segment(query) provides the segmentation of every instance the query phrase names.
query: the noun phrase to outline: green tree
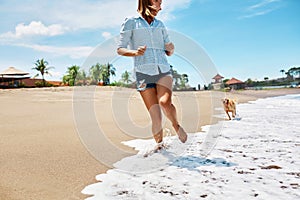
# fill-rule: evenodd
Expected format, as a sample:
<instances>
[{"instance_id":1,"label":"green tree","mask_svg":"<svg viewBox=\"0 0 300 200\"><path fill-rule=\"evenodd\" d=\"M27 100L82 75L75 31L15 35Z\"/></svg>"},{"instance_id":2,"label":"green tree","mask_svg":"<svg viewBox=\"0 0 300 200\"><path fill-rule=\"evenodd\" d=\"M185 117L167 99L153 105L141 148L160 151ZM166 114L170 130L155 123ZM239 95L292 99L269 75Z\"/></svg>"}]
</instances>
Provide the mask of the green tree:
<instances>
[{"instance_id":1,"label":"green tree","mask_svg":"<svg viewBox=\"0 0 300 200\"><path fill-rule=\"evenodd\" d=\"M109 85L110 83L110 78L111 76L115 76L116 75L115 71L117 70L113 67L113 65L108 63L107 65L102 65L100 72L101 72L100 75L101 80L104 82L104 85Z\"/></svg>"},{"instance_id":2,"label":"green tree","mask_svg":"<svg viewBox=\"0 0 300 200\"><path fill-rule=\"evenodd\" d=\"M75 86L76 84L76 78L79 72L80 68L79 66L74 65L68 68L68 72L67 72L69 77L69 81L68 81L70 86Z\"/></svg>"},{"instance_id":3,"label":"green tree","mask_svg":"<svg viewBox=\"0 0 300 200\"><path fill-rule=\"evenodd\" d=\"M90 69L90 73L92 80L96 82L96 84L98 84L100 80L100 77L102 65L101 66L98 62L97 64L92 66Z\"/></svg>"},{"instance_id":4,"label":"green tree","mask_svg":"<svg viewBox=\"0 0 300 200\"><path fill-rule=\"evenodd\" d=\"M186 84L187 84L189 80L188 79L188 75L186 74L182 74L180 77L180 88L182 89L186 88Z\"/></svg>"},{"instance_id":5,"label":"green tree","mask_svg":"<svg viewBox=\"0 0 300 200\"><path fill-rule=\"evenodd\" d=\"M52 75L49 72L49 70L55 68L53 67L48 67L48 62L43 59L39 59L41 60L37 60L35 63L35 67L31 68L39 72L38 74L35 75L35 77L39 76L39 73L42 75L43 85L44 86L46 85L45 78L44 80L44 75L47 74Z\"/></svg>"},{"instance_id":6,"label":"green tree","mask_svg":"<svg viewBox=\"0 0 300 200\"><path fill-rule=\"evenodd\" d=\"M180 83L181 76L177 71L177 70L172 69L171 71L172 73L174 84L175 89L179 88L180 86L179 81Z\"/></svg>"},{"instance_id":7,"label":"green tree","mask_svg":"<svg viewBox=\"0 0 300 200\"><path fill-rule=\"evenodd\" d=\"M248 78L245 82L245 84L249 87L253 86L253 82L252 79Z\"/></svg>"},{"instance_id":8,"label":"green tree","mask_svg":"<svg viewBox=\"0 0 300 200\"><path fill-rule=\"evenodd\" d=\"M91 67L90 72L91 75L93 80L97 83L101 81L103 81L104 85L109 85L110 83L110 78L111 76L115 76L116 75L115 71L117 70L113 67L113 65L108 63L108 64L105 65L97 63L97 64Z\"/></svg>"},{"instance_id":9,"label":"green tree","mask_svg":"<svg viewBox=\"0 0 300 200\"><path fill-rule=\"evenodd\" d=\"M87 81L89 78L87 74L84 69L83 69L79 71L76 78L77 82L81 82L83 84L81 85L86 85L87 83Z\"/></svg>"},{"instance_id":10,"label":"green tree","mask_svg":"<svg viewBox=\"0 0 300 200\"><path fill-rule=\"evenodd\" d=\"M126 70L122 75L121 77L123 82L127 84L131 82L130 78L131 74Z\"/></svg>"},{"instance_id":11,"label":"green tree","mask_svg":"<svg viewBox=\"0 0 300 200\"><path fill-rule=\"evenodd\" d=\"M283 77L284 77L285 71L286 70L282 69L279 71L281 72Z\"/></svg>"},{"instance_id":12,"label":"green tree","mask_svg":"<svg viewBox=\"0 0 300 200\"><path fill-rule=\"evenodd\" d=\"M288 74L294 78L294 76L298 76L297 75L299 76L298 78L300 78L300 73L300 67L293 67L289 69L287 73Z\"/></svg>"},{"instance_id":13,"label":"green tree","mask_svg":"<svg viewBox=\"0 0 300 200\"><path fill-rule=\"evenodd\" d=\"M174 69L172 65L170 66L173 79L174 84L173 88L174 90L181 89L185 89L190 86L187 85L187 84L189 80L187 74L181 74L177 72L178 71Z\"/></svg>"},{"instance_id":14,"label":"green tree","mask_svg":"<svg viewBox=\"0 0 300 200\"><path fill-rule=\"evenodd\" d=\"M62 81L65 85L69 85L70 76L68 75L64 75L62 79Z\"/></svg>"}]
</instances>

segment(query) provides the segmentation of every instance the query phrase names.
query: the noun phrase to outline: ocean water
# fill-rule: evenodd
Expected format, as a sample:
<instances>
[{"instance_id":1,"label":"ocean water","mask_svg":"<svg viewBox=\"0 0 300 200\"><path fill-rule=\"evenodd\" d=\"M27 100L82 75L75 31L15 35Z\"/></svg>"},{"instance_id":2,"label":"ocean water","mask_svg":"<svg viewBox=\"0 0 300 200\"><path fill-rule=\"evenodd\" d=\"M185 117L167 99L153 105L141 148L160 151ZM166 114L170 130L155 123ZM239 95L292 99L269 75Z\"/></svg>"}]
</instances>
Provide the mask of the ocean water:
<instances>
[{"instance_id":1,"label":"ocean water","mask_svg":"<svg viewBox=\"0 0 300 200\"><path fill-rule=\"evenodd\" d=\"M164 139L168 146L166 150L144 157L145 153L154 146L154 140L134 140L123 143L139 150L138 154L121 160L114 165L115 168L96 176L98 183L86 186L82 191L83 194L94 195L87 200L136 199L143 199L147 200L158 199L166 200L181 199L195 200L202 199L230 200L241 199L300 199L300 95L289 95L285 96L262 99L237 106L238 115L242 120L223 121L221 129L214 129L218 124L204 127L205 132L190 134L186 144L181 144L176 137L168 137ZM218 130L215 147L208 155L203 153L209 130Z\"/></svg>"}]
</instances>

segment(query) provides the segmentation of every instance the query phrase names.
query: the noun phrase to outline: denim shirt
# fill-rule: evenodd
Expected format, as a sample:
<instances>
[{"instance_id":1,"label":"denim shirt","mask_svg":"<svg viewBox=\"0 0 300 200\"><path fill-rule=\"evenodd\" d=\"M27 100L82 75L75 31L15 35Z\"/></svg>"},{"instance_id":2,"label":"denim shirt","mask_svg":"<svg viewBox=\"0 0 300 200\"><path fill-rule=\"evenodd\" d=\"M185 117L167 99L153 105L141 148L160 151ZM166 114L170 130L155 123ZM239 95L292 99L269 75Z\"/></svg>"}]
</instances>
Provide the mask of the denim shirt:
<instances>
[{"instance_id":1,"label":"denim shirt","mask_svg":"<svg viewBox=\"0 0 300 200\"><path fill-rule=\"evenodd\" d=\"M155 75L159 74L159 68L162 73L168 72L170 69L170 65L167 60L165 50L165 44L170 42L168 34L163 22L155 18L150 25L145 19L140 16L136 17L126 18L124 23L122 24L118 46L120 48L129 48L133 50L137 50L139 46L143 46L146 45L146 50L143 56L134 56L134 71L150 75Z\"/></svg>"}]
</instances>

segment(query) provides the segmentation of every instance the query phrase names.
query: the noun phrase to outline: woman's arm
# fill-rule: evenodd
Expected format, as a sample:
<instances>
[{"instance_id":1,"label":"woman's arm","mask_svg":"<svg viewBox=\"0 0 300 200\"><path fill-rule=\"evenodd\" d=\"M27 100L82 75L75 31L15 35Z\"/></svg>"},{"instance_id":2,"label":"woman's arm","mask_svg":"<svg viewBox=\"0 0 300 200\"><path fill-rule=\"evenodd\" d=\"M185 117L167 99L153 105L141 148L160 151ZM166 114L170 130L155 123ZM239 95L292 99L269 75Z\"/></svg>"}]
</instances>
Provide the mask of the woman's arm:
<instances>
[{"instance_id":1,"label":"woman's arm","mask_svg":"<svg viewBox=\"0 0 300 200\"><path fill-rule=\"evenodd\" d=\"M167 56L171 56L174 52L174 50L175 48L173 43L171 41L170 43L166 43L165 46L165 51Z\"/></svg>"},{"instance_id":2,"label":"woman's arm","mask_svg":"<svg viewBox=\"0 0 300 200\"><path fill-rule=\"evenodd\" d=\"M137 50L132 50L125 48L120 47L120 48L117 49L117 53L122 56L126 56L131 57L140 56L144 55L144 53L146 50L146 46L139 46Z\"/></svg>"}]
</instances>

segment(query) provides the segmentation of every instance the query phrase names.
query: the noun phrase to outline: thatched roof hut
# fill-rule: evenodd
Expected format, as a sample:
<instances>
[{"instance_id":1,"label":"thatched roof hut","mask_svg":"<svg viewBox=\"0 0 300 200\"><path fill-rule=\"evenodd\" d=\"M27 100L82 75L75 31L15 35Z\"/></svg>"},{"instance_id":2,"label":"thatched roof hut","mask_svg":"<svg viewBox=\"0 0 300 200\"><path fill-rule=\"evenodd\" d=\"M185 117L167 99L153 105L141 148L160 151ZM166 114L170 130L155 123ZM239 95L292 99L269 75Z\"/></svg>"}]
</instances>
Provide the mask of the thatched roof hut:
<instances>
[{"instance_id":1,"label":"thatched roof hut","mask_svg":"<svg viewBox=\"0 0 300 200\"><path fill-rule=\"evenodd\" d=\"M0 71L0 76L22 76L30 74L27 72L22 71L13 67L10 67L5 70L1 72Z\"/></svg>"},{"instance_id":2,"label":"thatched roof hut","mask_svg":"<svg viewBox=\"0 0 300 200\"><path fill-rule=\"evenodd\" d=\"M28 79L29 77L29 73L15 68L14 67L10 67L4 70L5 71L0 72L0 82L2 86L0 87L14 87L19 85L20 81L20 80L24 79Z\"/></svg>"}]
</instances>

